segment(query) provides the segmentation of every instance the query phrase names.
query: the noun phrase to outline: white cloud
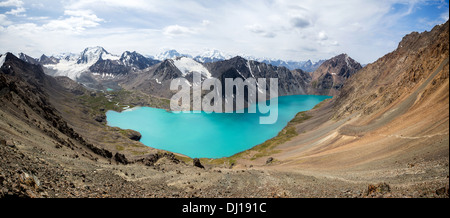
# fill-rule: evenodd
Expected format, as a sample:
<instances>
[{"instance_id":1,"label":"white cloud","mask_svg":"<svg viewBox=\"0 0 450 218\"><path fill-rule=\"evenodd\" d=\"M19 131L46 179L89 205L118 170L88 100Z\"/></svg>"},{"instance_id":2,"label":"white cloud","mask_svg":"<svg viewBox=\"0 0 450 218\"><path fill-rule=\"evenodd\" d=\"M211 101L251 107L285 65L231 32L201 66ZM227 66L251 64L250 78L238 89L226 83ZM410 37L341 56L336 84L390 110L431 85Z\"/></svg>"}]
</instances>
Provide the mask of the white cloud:
<instances>
[{"instance_id":1,"label":"white cloud","mask_svg":"<svg viewBox=\"0 0 450 218\"><path fill-rule=\"evenodd\" d=\"M5 13L6 14L18 16L26 16L22 13L26 12L26 9L23 7L24 3L23 1L19 0L9 0L1 2L0 3L0 7L16 7Z\"/></svg>"},{"instance_id":2,"label":"white cloud","mask_svg":"<svg viewBox=\"0 0 450 218\"><path fill-rule=\"evenodd\" d=\"M273 38L277 35L275 33L269 30L266 30L262 25L258 24L255 24L251 25L247 25L246 28L251 32L259 35L265 37L269 38Z\"/></svg>"},{"instance_id":3,"label":"white cloud","mask_svg":"<svg viewBox=\"0 0 450 218\"><path fill-rule=\"evenodd\" d=\"M46 16L40 16L36 17L28 17L27 19L32 21L47 20L51 18L47 16Z\"/></svg>"},{"instance_id":4,"label":"white cloud","mask_svg":"<svg viewBox=\"0 0 450 218\"><path fill-rule=\"evenodd\" d=\"M211 21L207 20L203 20L202 22L202 26L209 26L211 23Z\"/></svg>"},{"instance_id":5,"label":"white cloud","mask_svg":"<svg viewBox=\"0 0 450 218\"><path fill-rule=\"evenodd\" d=\"M19 7L23 6L24 2L20 0L8 0L0 2L0 7Z\"/></svg>"},{"instance_id":6,"label":"white cloud","mask_svg":"<svg viewBox=\"0 0 450 218\"><path fill-rule=\"evenodd\" d=\"M304 0L261 0L247 1L243 0L223 1L173 0L164 1L158 0L66 0L57 2L48 0L39 1L23 0L0 0L0 7L14 7L1 10L13 13L13 9L19 12L21 7L26 9L27 17L12 17L12 14L0 14L0 44L18 51L33 51L38 50L37 55L51 51L67 51L78 52L87 46L102 45L113 50L139 50L145 54L155 54L162 47L174 48L182 52L197 51L203 48L215 48L229 54L244 54L260 57L278 58L288 60L316 60L328 58L341 53L346 53L364 64L373 61L394 49L403 36L410 31L418 31L406 17L418 16L418 8L430 2L426 0L411 1L403 0L334 0L326 1ZM426 28L448 19L448 14L443 11L433 17L423 18ZM25 47L24 44L36 46L35 48ZM448 9L448 4L439 7Z\"/></svg>"},{"instance_id":7,"label":"white cloud","mask_svg":"<svg viewBox=\"0 0 450 218\"><path fill-rule=\"evenodd\" d=\"M92 11L86 10L66 10L63 15L70 16L62 19L52 20L42 27L48 30L59 30L68 31L75 34L79 34L83 32L87 28L91 28L99 26L103 19L97 17Z\"/></svg>"},{"instance_id":8,"label":"white cloud","mask_svg":"<svg viewBox=\"0 0 450 218\"><path fill-rule=\"evenodd\" d=\"M23 13L26 12L26 9L22 7L17 7L19 8L12 9L4 14L8 14L18 16L24 16Z\"/></svg>"},{"instance_id":9,"label":"white cloud","mask_svg":"<svg viewBox=\"0 0 450 218\"><path fill-rule=\"evenodd\" d=\"M178 25L172 25L165 27L163 30L164 35L171 36L181 35L194 34L195 32L193 29L186 27Z\"/></svg>"},{"instance_id":10,"label":"white cloud","mask_svg":"<svg viewBox=\"0 0 450 218\"><path fill-rule=\"evenodd\" d=\"M323 41L328 39L328 37L324 31L320 31L322 32L319 32L318 37L319 40Z\"/></svg>"},{"instance_id":11,"label":"white cloud","mask_svg":"<svg viewBox=\"0 0 450 218\"><path fill-rule=\"evenodd\" d=\"M0 14L0 26L6 26L12 24L12 22L8 20L7 16L3 14Z\"/></svg>"}]
</instances>

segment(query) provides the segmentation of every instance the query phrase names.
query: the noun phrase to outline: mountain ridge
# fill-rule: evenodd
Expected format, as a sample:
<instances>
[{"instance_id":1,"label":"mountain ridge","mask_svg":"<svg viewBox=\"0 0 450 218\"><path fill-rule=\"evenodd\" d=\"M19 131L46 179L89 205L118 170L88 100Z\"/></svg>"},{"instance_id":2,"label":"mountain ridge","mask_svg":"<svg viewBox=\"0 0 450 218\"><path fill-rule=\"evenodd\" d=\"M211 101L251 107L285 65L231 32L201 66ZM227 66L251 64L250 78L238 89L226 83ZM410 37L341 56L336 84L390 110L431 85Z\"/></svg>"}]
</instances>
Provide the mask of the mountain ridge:
<instances>
[{"instance_id":1,"label":"mountain ridge","mask_svg":"<svg viewBox=\"0 0 450 218\"><path fill-rule=\"evenodd\" d=\"M262 197L275 197L410 198L448 198L449 150L449 21L436 27L430 32L407 34L395 50L355 73L346 70L334 72L326 67L333 66L332 61L324 66L326 74L348 77L336 97L318 105L312 110L300 113L274 138L258 146L229 158L193 160L181 155L152 149L134 140L137 133L107 126L102 116L108 109L123 110L119 103L142 106L143 99L156 100L149 95L127 96L141 94L140 90L107 92L88 90L66 77L50 77L41 66L23 61L9 53L0 56L0 179L0 197L176 197ZM237 57L230 60L208 64L208 70L219 78L225 74L235 77L241 76L246 78L259 73L261 77L288 69ZM126 78L149 88L160 89L159 82L164 83L183 74L170 59L130 75ZM306 80L314 74L294 70L283 75ZM337 59L336 65L353 65L344 55Z\"/></svg>"}]
</instances>

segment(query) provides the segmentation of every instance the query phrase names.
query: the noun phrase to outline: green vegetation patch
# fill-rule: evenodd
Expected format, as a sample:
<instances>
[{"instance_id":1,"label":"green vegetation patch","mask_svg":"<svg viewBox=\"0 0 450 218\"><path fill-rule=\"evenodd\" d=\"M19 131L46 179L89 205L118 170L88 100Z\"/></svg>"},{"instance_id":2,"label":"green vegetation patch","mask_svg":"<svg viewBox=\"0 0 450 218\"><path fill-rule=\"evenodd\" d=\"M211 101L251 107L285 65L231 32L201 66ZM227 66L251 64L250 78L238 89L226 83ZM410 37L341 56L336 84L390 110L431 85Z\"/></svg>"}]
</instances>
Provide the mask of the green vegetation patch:
<instances>
[{"instance_id":1,"label":"green vegetation patch","mask_svg":"<svg viewBox=\"0 0 450 218\"><path fill-rule=\"evenodd\" d=\"M276 137L272 138L261 144L251 149L251 151L257 151L258 153L254 155L250 160L254 160L258 158L267 156L281 152L278 150L274 150L275 147L289 141L290 140L294 137L298 135L297 131L295 126L304 122L312 117L305 112L299 112Z\"/></svg>"}]
</instances>

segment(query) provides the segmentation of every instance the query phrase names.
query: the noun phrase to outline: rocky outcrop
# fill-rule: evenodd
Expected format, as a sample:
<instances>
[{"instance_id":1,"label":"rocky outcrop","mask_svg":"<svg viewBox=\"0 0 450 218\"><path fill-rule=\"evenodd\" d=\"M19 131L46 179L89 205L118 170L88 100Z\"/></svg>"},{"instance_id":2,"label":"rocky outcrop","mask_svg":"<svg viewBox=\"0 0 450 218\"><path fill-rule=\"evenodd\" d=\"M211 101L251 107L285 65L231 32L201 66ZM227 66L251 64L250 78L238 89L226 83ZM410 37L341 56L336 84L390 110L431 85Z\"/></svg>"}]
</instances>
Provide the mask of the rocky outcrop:
<instances>
[{"instance_id":1,"label":"rocky outcrop","mask_svg":"<svg viewBox=\"0 0 450 218\"><path fill-rule=\"evenodd\" d=\"M266 161L266 164L271 164L274 160L274 158L273 157L269 157Z\"/></svg>"},{"instance_id":2,"label":"rocky outcrop","mask_svg":"<svg viewBox=\"0 0 450 218\"><path fill-rule=\"evenodd\" d=\"M204 169L204 166L203 166L198 158L194 158L193 161L193 166L203 169Z\"/></svg>"},{"instance_id":3,"label":"rocky outcrop","mask_svg":"<svg viewBox=\"0 0 450 218\"><path fill-rule=\"evenodd\" d=\"M116 153L114 156L114 159L119 163L125 164L125 165L129 164L129 162L125 156L125 155L120 153Z\"/></svg>"},{"instance_id":4,"label":"rocky outcrop","mask_svg":"<svg viewBox=\"0 0 450 218\"><path fill-rule=\"evenodd\" d=\"M375 185L371 184L369 185L367 190L366 193L367 196L371 196L373 197L379 195L384 195L390 192L391 191L390 186L386 183L382 183Z\"/></svg>"},{"instance_id":5,"label":"rocky outcrop","mask_svg":"<svg viewBox=\"0 0 450 218\"><path fill-rule=\"evenodd\" d=\"M141 163L147 166L152 166L159 160L163 158L166 158L172 162L176 164L179 164L180 162L173 153L165 152L167 153L157 153L148 155L144 158L139 159L135 161L137 163Z\"/></svg>"},{"instance_id":6,"label":"rocky outcrop","mask_svg":"<svg viewBox=\"0 0 450 218\"><path fill-rule=\"evenodd\" d=\"M95 118L94 118L97 122L102 123L106 121L106 115L103 114L95 116Z\"/></svg>"},{"instance_id":7,"label":"rocky outcrop","mask_svg":"<svg viewBox=\"0 0 450 218\"><path fill-rule=\"evenodd\" d=\"M140 141L140 140L142 136L139 132L132 130L126 130L127 132L128 138L134 141Z\"/></svg>"}]
</instances>

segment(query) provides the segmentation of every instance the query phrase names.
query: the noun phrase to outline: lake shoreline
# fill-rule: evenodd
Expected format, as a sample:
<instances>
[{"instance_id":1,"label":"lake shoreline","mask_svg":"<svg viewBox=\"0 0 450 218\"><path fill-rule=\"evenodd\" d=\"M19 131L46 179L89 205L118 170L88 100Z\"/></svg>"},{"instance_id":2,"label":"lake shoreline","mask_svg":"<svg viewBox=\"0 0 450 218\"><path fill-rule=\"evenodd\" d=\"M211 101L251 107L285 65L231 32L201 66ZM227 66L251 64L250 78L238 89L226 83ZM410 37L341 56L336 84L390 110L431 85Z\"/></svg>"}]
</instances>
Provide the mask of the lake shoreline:
<instances>
[{"instance_id":1,"label":"lake shoreline","mask_svg":"<svg viewBox=\"0 0 450 218\"><path fill-rule=\"evenodd\" d=\"M273 125L265 126L255 125L259 115L265 115L258 112L254 114L248 113L244 110L245 113L213 113L194 111L176 113L170 112L164 109L145 107L134 108L120 112L110 111L106 112L108 125L121 128L130 129L140 132L143 136L141 142L145 145L150 147L175 153L185 155L191 158L208 158L219 159L225 157L229 157L252 148L266 141L275 137L299 112L309 110L324 100L332 97L330 96L296 95L292 96L280 96L277 106L280 113L277 122ZM150 119L153 126L149 127L142 123L144 119ZM188 149L187 148L181 149L176 147L182 145L192 146ZM213 150L218 149L226 150L224 154ZM130 123L141 123L142 126L137 127ZM157 113L154 115L145 115L145 113ZM119 118L122 116L131 116L127 118ZM213 154L214 155L208 155L207 151ZM117 123L114 119L120 119ZM166 144L166 140L171 142Z\"/></svg>"}]
</instances>

